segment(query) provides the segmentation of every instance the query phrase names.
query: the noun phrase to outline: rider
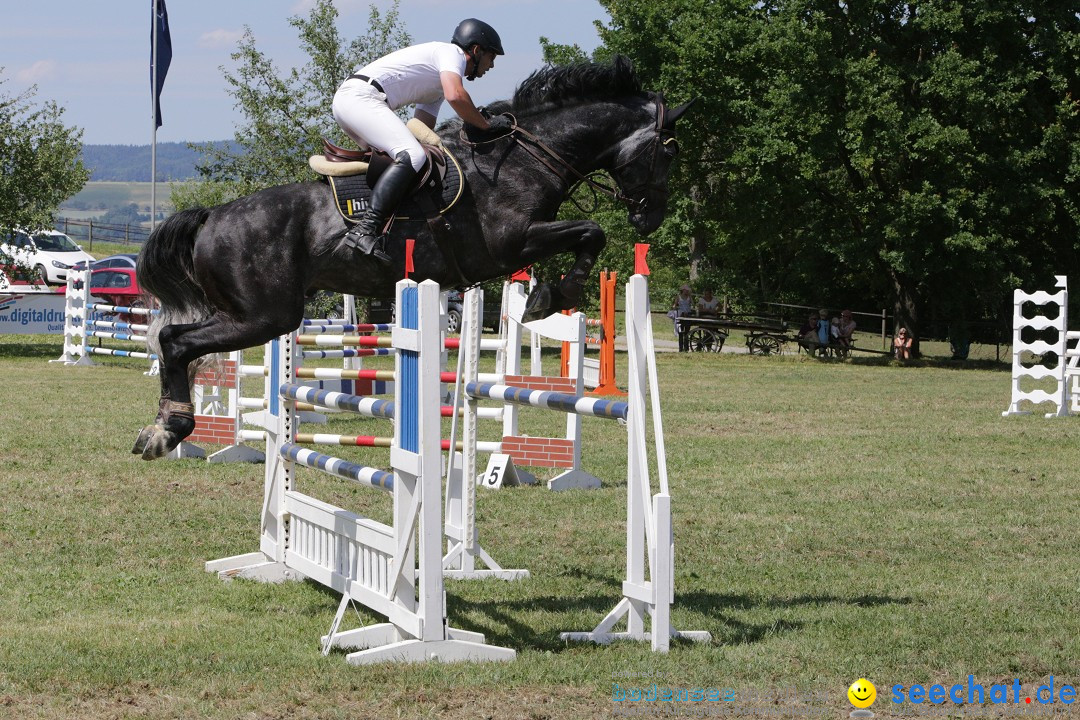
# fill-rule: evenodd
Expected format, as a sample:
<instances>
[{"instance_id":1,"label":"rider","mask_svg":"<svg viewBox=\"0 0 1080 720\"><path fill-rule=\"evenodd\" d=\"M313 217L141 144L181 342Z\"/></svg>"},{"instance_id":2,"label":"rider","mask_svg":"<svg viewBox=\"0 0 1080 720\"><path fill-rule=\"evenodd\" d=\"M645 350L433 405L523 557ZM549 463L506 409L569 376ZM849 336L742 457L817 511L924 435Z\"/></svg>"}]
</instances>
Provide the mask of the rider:
<instances>
[{"instance_id":1,"label":"rider","mask_svg":"<svg viewBox=\"0 0 1080 720\"><path fill-rule=\"evenodd\" d=\"M486 118L477 110L461 79L472 80L483 75L494 66L496 56L504 54L499 34L485 22L470 17L458 24L450 43L432 42L411 46L393 52L367 65L348 78L336 92L332 105L333 115L340 127L361 147L369 146L388 153L395 162L381 175L372 189L369 208L361 219L345 236L342 243L389 265L391 260L383 247L383 235L387 224L400 202L409 192L427 159L420 144L394 111L405 105L416 104L414 117L433 129L444 98L463 121L483 131L504 132L511 128L509 119L503 116Z\"/></svg>"}]
</instances>

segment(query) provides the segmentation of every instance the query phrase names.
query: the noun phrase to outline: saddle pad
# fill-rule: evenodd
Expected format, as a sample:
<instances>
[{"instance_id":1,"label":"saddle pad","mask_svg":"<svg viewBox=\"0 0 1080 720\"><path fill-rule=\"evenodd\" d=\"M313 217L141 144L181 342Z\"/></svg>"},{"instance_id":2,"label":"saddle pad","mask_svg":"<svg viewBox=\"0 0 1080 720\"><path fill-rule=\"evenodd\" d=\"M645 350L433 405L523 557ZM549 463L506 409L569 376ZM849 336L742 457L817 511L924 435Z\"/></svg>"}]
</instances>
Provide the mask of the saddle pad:
<instances>
[{"instance_id":1,"label":"saddle pad","mask_svg":"<svg viewBox=\"0 0 1080 720\"><path fill-rule=\"evenodd\" d=\"M371 191L367 183L366 174L341 177L327 176L327 180L334 191L335 203L342 216L349 222L358 222L368 208ZM463 177L461 168L456 160L449 152L445 152L446 161L446 173L442 180L442 189L440 207L440 214L449 211L462 195ZM395 215L395 221L427 221L425 214L416 200L415 192L402 201ZM425 188L416 192L430 192Z\"/></svg>"}]
</instances>

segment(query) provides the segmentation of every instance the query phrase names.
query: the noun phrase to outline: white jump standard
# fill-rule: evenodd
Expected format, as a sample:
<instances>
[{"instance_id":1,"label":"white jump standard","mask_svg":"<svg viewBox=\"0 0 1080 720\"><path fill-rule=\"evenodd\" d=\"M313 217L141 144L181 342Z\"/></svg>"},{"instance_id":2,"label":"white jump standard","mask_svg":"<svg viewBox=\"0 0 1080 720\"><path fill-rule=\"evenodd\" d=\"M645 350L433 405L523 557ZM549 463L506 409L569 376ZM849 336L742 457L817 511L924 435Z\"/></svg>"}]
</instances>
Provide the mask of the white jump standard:
<instances>
[{"instance_id":1,"label":"white jump standard","mask_svg":"<svg viewBox=\"0 0 1080 720\"><path fill-rule=\"evenodd\" d=\"M704 631L677 631L671 626L670 607L674 600L674 544L665 450L647 280L644 275L634 275L626 287L626 327L629 366L627 403L606 401L610 418L623 411L627 421L627 574L622 586L623 597L614 608L592 631L560 633L563 640L588 641L606 644L616 640L647 640L654 651L667 652L671 638L710 642L711 634ZM652 494L647 447L647 410L651 410L659 492ZM626 631L614 632L613 628L625 617ZM647 620L651 620L650 629L645 629Z\"/></svg>"},{"instance_id":2,"label":"white jump standard","mask_svg":"<svg viewBox=\"0 0 1080 720\"><path fill-rule=\"evenodd\" d=\"M149 325L118 322L100 319L101 314L139 316L148 318L157 311L146 308L118 306L92 302L90 291L90 270L69 270L65 295L64 351L60 357L49 362L62 362L67 365L95 365L90 356L94 354L145 359L152 361L150 370L143 374L158 375L158 357L154 354L144 351L102 347L89 344L90 338L109 339L131 342L145 346L147 342L146 332Z\"/></svg>"},{"instance_id":3,"label":"white jump standard","mask_svg":"<svg viewBox=\"0 0 1080 720\"><path fill-rule=\"evenodd\" d=\"M346 397L342 394L311 390L293 383L293 367L301 352L288 335L271 345L271 378L280 379L280 393L271 393L267 415L275 421L266 431L267 468L259 552L206 563L206 569L226 577L244 577L268 581L305 577L342 593L341 603L323 647L361 648L346 657L353 665L391 661L512 660L516 651L485 644L482 634L452 629L447 622L442 572L442 499L440 417L440 336L439 285L429 281L418 285L404 280L398 284L397 305L401 322L393 329L392 344L396 351L395 402ZM395 417L389 472L367 468L303 448L292 442L296 425L295 399L316 396L321 404ZM297 465L319 469L393 494L393 525L387 525L312 498L293 489ZM386 623L338 632L338 626L350 603L355 601L388 618Z\"/></svg>"},{"instance_id":4,"label":"white jump standard","mask_svg":"<svg viewBox=\"0 0 1080 720\"><path fill-rule=\"evenodd\" d=\"M1077 369L1076 342L1080 334L1068 331L1068 293L1066 276L1055 276L1058 293L1041 291L1027 293L1015 288L1013 299L1013 326L1011 399L1008 409L1002 412L1002 416L1031 414L1029 410L1021 409L1021 403L1039 404L1052 403L1055 411L1044 414L1046 418L1070 415L1070 401L1069 377L1076 385ZM1040 331L1053 330L1054 341L1038 339L1029 342L1024 339L1024 330ZM1042 363L1030 364L1032 356L1045 356L1050 354L1054 356L1055 362L1052 368ZM1049 391L1032 386L1049 378L1054 381L1054 389ZM1027 305L1043 308L1044 314L1025 315ZM1073 350L1068 348L1068 340L1074 340ZM1074 397L1072 406L1078 405Z\"/></svg>"}]
</instances>

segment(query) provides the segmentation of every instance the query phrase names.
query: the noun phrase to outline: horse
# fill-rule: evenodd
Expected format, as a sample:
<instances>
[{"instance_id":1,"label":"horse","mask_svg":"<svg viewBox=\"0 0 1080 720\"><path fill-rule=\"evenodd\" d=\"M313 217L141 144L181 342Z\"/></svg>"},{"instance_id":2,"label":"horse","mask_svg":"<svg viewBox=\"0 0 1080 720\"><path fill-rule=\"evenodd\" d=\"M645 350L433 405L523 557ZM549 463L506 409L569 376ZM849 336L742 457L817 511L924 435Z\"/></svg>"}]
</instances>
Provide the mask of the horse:
<instances>
[{"instance_id":1,"label":"horse","mask_svg":"<svg viewBox=\"0 0 1080 720\"><path fill-rule=\"evenodd\" d=\"M394 223L386 249L394 263L391 270L338 244L347 230L326 182L317 181L272 187L215 207L187 209L173 214L155 229L137 257L138 283L159 301L160 309L148 332L149 343L161 360L159 411L154 423L142 429L131 452L151 461L172 451L196 427L190 390L196 372L212 355L257 346L300 326L306 297L321 290L371 297L388 297L405 270L405 235L415 239L413 280L433 279L446 287L468 285L507 275L556 254L573 251L574 263L558 285L543 283L530 295L526 311L530 319L578 305L584 284L607 240L604 231L592 220L556 220L560 206L580 181L601 188L627 205L630 224L644 236L661 225L667 209L669 171L678 149L674 125L691 103L669 109L660 93L644 91L630 61L620 56L610 62L545 67L532 73L517 87L512 100L488 105L487 112L511 115L513 129L503 137L471 139L460 119L443 123L437 130L445 148L461 163L464 177L461 199L443 218L444 226ZM590 176L605 170L618 187L606 186Z\"/></svg>"}]
</instances>

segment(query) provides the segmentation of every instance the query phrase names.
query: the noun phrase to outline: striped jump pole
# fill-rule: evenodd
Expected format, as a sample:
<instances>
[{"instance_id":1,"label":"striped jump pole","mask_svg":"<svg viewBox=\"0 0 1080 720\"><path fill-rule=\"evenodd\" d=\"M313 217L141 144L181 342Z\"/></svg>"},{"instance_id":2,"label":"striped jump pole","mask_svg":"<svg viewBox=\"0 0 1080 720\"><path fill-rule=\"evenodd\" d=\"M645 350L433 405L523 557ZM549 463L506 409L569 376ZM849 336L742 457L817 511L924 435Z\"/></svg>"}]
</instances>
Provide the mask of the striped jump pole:
<instances>
[{"instance_id":1,"label":"striped jump pole","mask_svg":"<svg viewBox=\"0 0 1080 720\"><path fill-rule=\"evenodd\" d=\"M310 319L305 319L302 323L300 328L305 335L329 333L351 333L390 332L393 328L393 324L377 323L343 323Z\"/></svg>"},{"instance_id":2,"label":"striped jump pole","mask_svg":"<svg viewBox=\"0 0 1080 720\"><path fill-rule=\"evenodd\" d=\"M302 355L304 359L350 359L381 356L388 356L392 354L392 349L388 348L343 348L332 350L309 350L303 351Z\"/></svg>"},{"instance_id":3,"label":"striped jump pole","mask_svg":"<svg viewBox=\"0 0 1080 720\"><path fill-rule=\"evenodd\" d=\"M625 402L577 396L564 393L537 390L490 383L471 382L466 384L465 389L467 394L474 398L493 399L520 405L545 408L571 414L626 420L628 406Z\"/></svg>"},{"instance_id":4,"label":"striped jump pole","mask_svg":"<svg viewBox=\"0 0 1080 720\"><path fill-rule=\"evenodd\" d=\"M358 447L372 447L389 448L392 444L392 437L384 436L355 436L338 434L318 433L296 433L295 440L297 444L318 445L328 445ZM493 442L479 443L479 452L497 453L501 451L501 443ZM451 439L441 439L440 444L441 449L445 451L450 449ZM461 451L465 446L463 441L458 440L454 444L456 450Z\"/></svg>"},{"instance_id":5,"label":"striped jump pole","mask_svg":"<svg viewBox=\"0 0 1080 720\"><path fill-rule=\"evenodd\" d=\"M305 334L296 336L296 344L302 346L363 347L392 348L392 339L388 336L373 336L369 335L351 336L336 334Z\"/></svg>"}]
</instances>

